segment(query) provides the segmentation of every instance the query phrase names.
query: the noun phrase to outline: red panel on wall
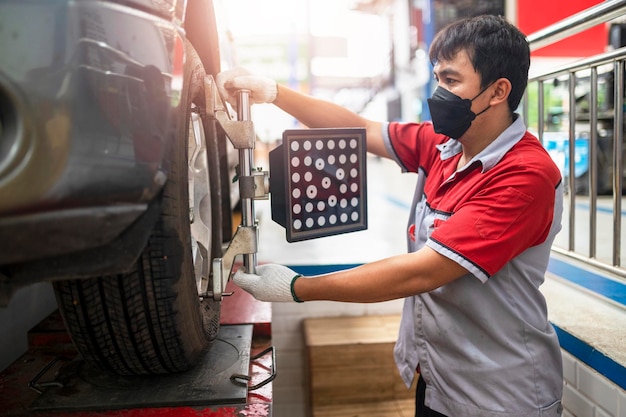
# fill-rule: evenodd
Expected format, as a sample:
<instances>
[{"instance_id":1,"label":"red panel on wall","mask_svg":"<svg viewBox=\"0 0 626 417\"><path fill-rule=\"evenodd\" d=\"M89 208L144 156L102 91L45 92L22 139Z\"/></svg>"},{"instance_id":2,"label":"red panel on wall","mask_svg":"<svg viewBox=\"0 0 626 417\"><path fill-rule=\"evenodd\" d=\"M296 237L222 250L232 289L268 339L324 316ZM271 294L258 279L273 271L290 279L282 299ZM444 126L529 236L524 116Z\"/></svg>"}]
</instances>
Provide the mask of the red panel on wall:
<instances>
[{"instance_id":1,"label":"red panel on wall","mask_svg":"<svg viewBox=\"0 0 626 417\"><path fill-rule=\"evenodd\" d=\"M518 0L518 26L523 33L528 35L601 2L601 0L574 0L566 1L536 0ZM564 40L532 52L532 56L580 57L585 57L605 51L608 43L608 33L604 25L599 25Z\"/></svg>"}]
</instances>

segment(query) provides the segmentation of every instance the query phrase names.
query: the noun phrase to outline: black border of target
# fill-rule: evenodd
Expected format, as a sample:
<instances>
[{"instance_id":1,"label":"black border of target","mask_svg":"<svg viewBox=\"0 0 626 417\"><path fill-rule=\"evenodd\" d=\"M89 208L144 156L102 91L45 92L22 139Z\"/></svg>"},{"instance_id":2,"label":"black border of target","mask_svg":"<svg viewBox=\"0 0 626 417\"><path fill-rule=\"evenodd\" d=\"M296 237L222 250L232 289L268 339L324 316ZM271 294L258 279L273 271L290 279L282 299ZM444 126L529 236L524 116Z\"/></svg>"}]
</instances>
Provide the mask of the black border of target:
<instances>
[{"instance_id":1,"label":"black border of target","mask_svg":"<svg viewBox=\"0 0 626 417\"><path fill-rule=\"evenodd\" d=\"M358 231L367 229L367 203L366 134L364 128L317 128L313 129L291 129L283 132L283 142L280 150L283 163L283 187L282 194L284 199L282 225L286 231L286 238L288 242L294 242L329 236ZM309 138L313 143L317 140L336 140L345 139L349 141L353 139L357 139L357 145L354 151L357 156L358 175L355 181L358 185L359 190L356 194L359 202L357 211L360 219L355 222L350 219L348 223L331 225L327 222L324 226L317 225L312 229L295 230L292 226L294 218L292 211L292 199L291 195L292 187L290 154L291 156L291 142L296 140L302 143ZM321 152L313 148L311 152ZM313 199L319 201L324 199Z\"/></svg>"}]
</instances>

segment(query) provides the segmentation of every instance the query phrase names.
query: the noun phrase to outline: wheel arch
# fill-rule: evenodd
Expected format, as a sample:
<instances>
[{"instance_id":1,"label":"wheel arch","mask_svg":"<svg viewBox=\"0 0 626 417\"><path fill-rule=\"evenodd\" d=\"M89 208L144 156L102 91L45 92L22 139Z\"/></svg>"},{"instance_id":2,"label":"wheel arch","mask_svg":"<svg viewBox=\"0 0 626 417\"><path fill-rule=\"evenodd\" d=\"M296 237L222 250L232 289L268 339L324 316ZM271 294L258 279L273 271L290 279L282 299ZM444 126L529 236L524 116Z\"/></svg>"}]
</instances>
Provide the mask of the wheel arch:
<instances>
[{"instance_id":1,"label":"wheel arch","mask_svg":"<svg viewBox=\"0 0 626 417\"><path fill-rule=\"evenodd\" d=\"M212 0L190 0L187 6L185 22L184 25L188 40L190 41L197 53L204 67L206 74L215 77L220 71L221 67L220 50L220 46L215 9Z\"/></svg>"}]
</instances>

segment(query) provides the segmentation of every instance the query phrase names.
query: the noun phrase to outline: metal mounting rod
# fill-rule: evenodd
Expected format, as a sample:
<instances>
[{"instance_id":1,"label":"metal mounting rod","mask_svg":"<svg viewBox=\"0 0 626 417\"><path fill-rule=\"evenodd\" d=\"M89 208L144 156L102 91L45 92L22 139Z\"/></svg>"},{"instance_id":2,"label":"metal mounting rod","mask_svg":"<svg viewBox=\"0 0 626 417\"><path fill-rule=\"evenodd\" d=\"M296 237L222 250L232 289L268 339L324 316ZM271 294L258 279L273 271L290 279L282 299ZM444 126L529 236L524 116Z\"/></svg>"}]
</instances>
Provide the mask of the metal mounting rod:
<instances>
[{"instance_id":1,"label":"metal mounting rod","mask_svg":"<svg viewBox=\"0 0 626 417\"><path fill-rule=\"evenodd\" d=\"M240 181L241 199L242 227L251 227L255 225L254 204L254 200L253 196L248 196L241 188L245 185ZM240 178L252 178L253 158L254 145L250 148L239 149ZM247 90L240 90L237 99L237 117L238 121L247 121L251 120L251 113L249 97L251 91ZM249 273L256 273L256 253L243 254L243 261L245 269Z\"/></svg>"},{"instance_id":2,"label":"metal mounting rod","mask_svg":"<svg viewBox=\"0 0 626 417\"><path fill-rule=\"evenodd\" d=\"M251 91L243 90L238 91L237 114L237 120L231 120L229 115L218 93L213 79L209 76L205 79L207 96L207 114L215 118L232 144L239 151L239 187L242 210L242 221L221 258L213 258L212 265L213 284L211 289L201 296L206 297L211 297L219 302L225 294L224 291L230 277L236 256L242 255L244 266L248 272L256 273L258 236L254 208L254 199L267 199L269 191L267 185L267 173L254 170L253 163L253 155L256 137L251 117L249 96Z\"/></svg>"}]
</instances>

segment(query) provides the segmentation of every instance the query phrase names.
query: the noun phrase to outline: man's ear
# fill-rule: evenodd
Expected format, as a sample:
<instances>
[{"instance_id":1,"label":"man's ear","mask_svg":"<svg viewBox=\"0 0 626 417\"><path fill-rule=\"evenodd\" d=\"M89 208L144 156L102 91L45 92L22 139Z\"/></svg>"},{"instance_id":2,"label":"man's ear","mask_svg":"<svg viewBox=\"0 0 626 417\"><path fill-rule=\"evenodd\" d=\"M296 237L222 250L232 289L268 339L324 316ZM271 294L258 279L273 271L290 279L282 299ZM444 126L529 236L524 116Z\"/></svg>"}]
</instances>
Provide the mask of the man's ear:
<instances>
[{"instance_id":1,"label":"man's ear","mask_svg":"<svg viewBox=\"0 0 626 417\"><path fill-rule=\"evenodd\" d=\"M491 106L507 101L511 91L512 87L511 82L506 78L500 78L493 83L495 87L490 103Z\"/></svg>"}]
</instances>

